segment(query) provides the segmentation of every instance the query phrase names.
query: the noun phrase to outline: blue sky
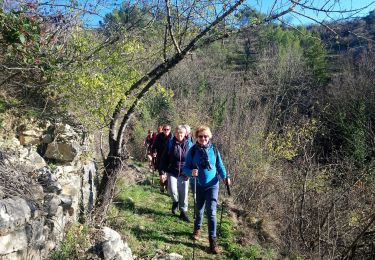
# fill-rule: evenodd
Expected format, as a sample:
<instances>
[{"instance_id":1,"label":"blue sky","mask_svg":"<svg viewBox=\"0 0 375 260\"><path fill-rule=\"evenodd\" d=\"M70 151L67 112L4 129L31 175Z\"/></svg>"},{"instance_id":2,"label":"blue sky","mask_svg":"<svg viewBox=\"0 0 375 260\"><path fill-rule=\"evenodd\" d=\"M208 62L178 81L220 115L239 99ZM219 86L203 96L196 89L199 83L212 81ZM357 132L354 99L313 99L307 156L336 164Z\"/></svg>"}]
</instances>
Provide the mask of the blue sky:
<instances>
[{"instance_id":1,"label":"blue sky","mask_svg":"<svg viewBox=\"0 0 375 260\"><path fill-rule=\"evenodd\" d=\"M330 0L328 5L324 5L326 0L307 0L314 5L314 7L323 8L333 10L352 10L367 6L364 10L351 13L345 13L345 16L351 15L354 17L360 17L368 15L369 12L375 9L375 0L343 0L339 1L335 0ZM295 10L303 15L291 14L286 15L282 19L286 22L295 25L316 23L314 21L303 16L306 15L318 21L327 21L341 19L345 17L341 14L337 13L331 13L328 15L324 13L319 13L315 11L306 9L300 7ZM99 16L93 15L85 15L85 23L89 26L98 26L100 21L104 15L112 11L115 7L120 5L122 1L120 0L108 0L103 2L97 8ZM291 0L278 0L277 5L273 5L274 0L249 0L245 3L264 13L269 13L274 6L273 11L283 10L290 5ZM301 3L308 1L304 0Z\"/></svg>"},{"instance_id":2,"label":"blue sky","mask_svg":"<svg viewBox=\"0 0 375 260\"><path fill-rule=\"evenodd\" d=\"M302 14L302 15L292 14L287 15L282 18L293 24L306 24L315 23L314 20L320 21L328 21L333 20L342 19L349 15L352 15L352 17L360 17L367 16L369 12L375 9L375 0L353 0L329 1L329 4L324 4L328 1L324 0L309 0L310 3L313 3L314 7L325 9L336 10L344 10L346 11L358 9L363 7L367 7L360 11L350 12L352 13L346 12L344 15L336 12L328 14L321 12L317 12L312 10L304 9L300 7L295 9ZM253 1L256 2L253 6L264 13L269 13L274 2L273 0L264 0L260 1ZM290 5L290 1L285 0L281 0L278 5L274 6L274 10L283 6L283 3L286 3ZM302 16L305 15L315 19L313 20ZM300 2L302 3L306 2L306 0Z\"/></svg>"}]
</instances>

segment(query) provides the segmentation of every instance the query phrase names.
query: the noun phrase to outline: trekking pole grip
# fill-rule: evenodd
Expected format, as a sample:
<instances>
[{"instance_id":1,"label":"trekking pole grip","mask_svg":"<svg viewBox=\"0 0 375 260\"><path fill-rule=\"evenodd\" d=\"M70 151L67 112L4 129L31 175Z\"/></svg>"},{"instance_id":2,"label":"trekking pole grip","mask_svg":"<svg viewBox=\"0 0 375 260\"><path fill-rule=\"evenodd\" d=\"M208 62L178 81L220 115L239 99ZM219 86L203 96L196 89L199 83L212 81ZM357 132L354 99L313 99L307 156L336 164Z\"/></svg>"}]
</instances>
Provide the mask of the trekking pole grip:
<instances>
[{"instance_id":1,"label":"trekking pole grip","mask_svg":"<svg viewBox=\"0 0 375 260\"><path fill-rule=\"evenodd\" d=\"M230 186L227 182L226 184L227 192L228 196L231 196Z\"/></svg>"}]
</instances>

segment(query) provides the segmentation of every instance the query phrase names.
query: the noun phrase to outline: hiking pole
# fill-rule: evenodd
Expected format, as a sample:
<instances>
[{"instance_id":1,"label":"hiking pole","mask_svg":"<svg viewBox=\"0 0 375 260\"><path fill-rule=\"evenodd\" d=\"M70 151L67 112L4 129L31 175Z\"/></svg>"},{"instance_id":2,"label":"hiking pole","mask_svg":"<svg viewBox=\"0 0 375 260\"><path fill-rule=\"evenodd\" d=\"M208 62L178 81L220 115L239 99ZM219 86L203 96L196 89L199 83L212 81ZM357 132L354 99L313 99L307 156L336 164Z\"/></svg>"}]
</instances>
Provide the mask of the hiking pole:
<instances>
[{"instance_id":1,"label":"hiking pole","mask_svg":"<svg viewBox=\"0 0 375 260\"><path fill-rule=\"evenodd\" d=\"M194 221L193 228L193 237L194 235L196 220L196 192L197 180L197 176L195 176L194 179L193 194L194 210L193 214L194 218L193 216ZM193 257L192 259L194 260L195 258L195 253L196 241L197 240L193 239L194 240L193 253ZM198 169L198 165L196 165L196 169Z\"/></svg>"},{"instance_id":2,"label":"hiking pole","mask_svg":"<svg viewBox=\"0 0 375 260\"><path fill-rule=\"evenodd\" d=\"M193 230L195 231L196 214L196 181L197 183L196 178L198 177L194 177L194 182L193 193L194 209L194 213L193 211L194 217L194 222L193 226L194 226ZM194 238L193 241L194 239L193 254L193 260L195 259L195 249L196 245L195 244L196 242Z\"/></svg>"},{"instance_id":3,"label":"hiking pole","mask_svg":"<svg viewBox=\"0 0 375 260\"><path fill-rule=\"evenodd\" d=\"M222 204L221 213L219 227L219 231L220 235L222 235L222 231L221 227L223 215L224 209L224 201L223 199ZM225 183L228 197L232 196L231 195L230 186L226 181Z\"/></svg>"}]
</instances>

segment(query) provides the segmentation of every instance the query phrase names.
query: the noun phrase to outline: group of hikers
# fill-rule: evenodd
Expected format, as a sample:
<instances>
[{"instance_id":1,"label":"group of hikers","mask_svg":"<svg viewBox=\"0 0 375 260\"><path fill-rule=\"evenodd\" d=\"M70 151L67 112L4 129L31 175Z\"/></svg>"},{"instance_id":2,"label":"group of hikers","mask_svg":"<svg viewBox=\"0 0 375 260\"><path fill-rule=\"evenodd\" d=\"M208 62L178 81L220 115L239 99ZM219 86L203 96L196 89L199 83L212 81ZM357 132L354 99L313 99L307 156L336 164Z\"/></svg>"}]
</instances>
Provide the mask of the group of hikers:
<instances>
[{"instance_id":1,"label":"group of hikers","mask_svg":"<svg viewBox=\"0 0 375 260\"><path fill-rule=\"evenodd\" d=\"M192 238L198 241L200 237L204 211L206 210L208 226L209 244L209 249L211 253L216 254L220 251L216 241L216 233L217 221L216 217L220 178L228 187L230 184L230 180L218 150L211 142L212 134L210 128L206 126L201 126L196 129L194 135L196 141L194 145L191 129L188 125L178 125L174 130L174 134L171 133L171 126L167 124L159 127L157 134L149 130L145 142L150 169L153 168L159 172L160 186L160 191L164 192L166 188L172 199L172 214L177 215L180 210L180 217L183 221L190 222L187 212L188 210L188 199L189 181L194 195L194 229Z\"/></svg>"}]
</instances>

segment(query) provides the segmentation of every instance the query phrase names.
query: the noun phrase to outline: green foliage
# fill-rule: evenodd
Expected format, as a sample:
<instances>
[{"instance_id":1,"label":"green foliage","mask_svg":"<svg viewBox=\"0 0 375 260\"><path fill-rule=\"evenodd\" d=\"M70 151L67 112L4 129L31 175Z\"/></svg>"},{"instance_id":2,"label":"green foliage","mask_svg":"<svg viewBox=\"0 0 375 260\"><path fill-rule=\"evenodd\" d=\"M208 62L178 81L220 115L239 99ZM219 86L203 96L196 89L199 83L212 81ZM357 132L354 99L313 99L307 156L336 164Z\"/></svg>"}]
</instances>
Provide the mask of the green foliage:
<instances>
[{"instance_id":1,"label":"green foliage","mask_svg":"<svg viewBox=\"0 0 375 260\"><path fill-rule=\"evenodd\" d=\"M315 136L317 129L317 120L313 119L303 121L300 125L297 124L293 126L285 126L282 132L278 134L271 132L268 134L267 141L268 150L275 156L284 159L291 160L299 155L301 155L306 147L311 146Z\"/></svg>"},{"instance_id":2,"label":"green foliage","mask_svg":"<svg viewBox=\"0 0 375 260\"><path fill-rule=\"evenodd\" d=\"M0 10L0 32L2 36L1 43L5 45L7 51L5 56L9 59L18 61L25 65L27 64L38 65L43 62L41 61L42 57L39 53L41 48L40 43L40 34L41 30L40 26L40 22L37 17L29 16L22 12L13 11L5 13L1 8Z\"/></svg>"},{"instance_id":3,"label":"green foliage","mask_svg":"<svg viewBox=\"0 0 375 260\"><path fill-rule=\"evenodd\" d=\"M285 62L280 62L288 67L287 58L291 51L295 54L292 55L302 56L308 67L312 72L316 80L321 83L326 83L329 76L328 69L327 52L318 34L309 32L304 28L301 27L296 30L284 29L279 26L267 26L260 31L261 41L260 46L266 47L270 45L277 46L279 53L280 60L285 60Z\"/></svg>"},{"instance_id":4,"label":"green foliage","mask_svg":"<svg viewBox=\"0 0 375 260\"><path fill-rule=\"evenodd\" d=\"M212 114L213 123L213 127L220 127L225 122L225 118L227 114L227 108L226 103L227 105L227 99L225 99L221 101L220 100L216 100L213 105L211 114Z\"/></svg>"},{"instance_id":5,"label":"green foliage","mask_svg":"<svg viewBox=\"0 0 375 260\"><path fill-rule=\"evenodd\" d=\"M0 100L0 113L4 113L5 112L7 108L7 104L5 100L1 99Z\"/></svg>"},{"instance_id":6,"label":"green foliage","mask_svg":"<svg viewBox=\"0 0 375 260\"><path fill-rule=\"evenodd\" d=\"M147 129L153 129L155 132L158 125L165 124L171 124L173 130L173 126L180 123L178 110L173 103L173 98L174 94L172 90L167 89L160 84L156 84L147 94L145 98L140 102L137 111L137 120L132 121L132 134L128 141L130 154L139 160L143 160L145 156L144 140L147 134Z\"/></svg>"},{"instance_id":7,"label":"green foliage","mask_svg":"<svg viewBox=\"0 0 375 260\"><path fill-rule=\"evenodd\" d=\"M301 43L304 48L304 53L307 59L308 66L312 69L313 73L317 80L321 83L327 83L329 76L329 70L327 58L327 51L320 38L317 33L308 33L305 29L303 32L306 36L301 38Z\"/></svg>"},{"instance_id":8,"label":"green foliage","mask_svg":"<svg viewBox=\"0 0 375 260\"><path fill-rule=\"evenodd\" d=\"M86 226L77 224L75 225L70 225L66 231L65 236L58 250L55 251L52 255L52 259L56 260L75 259L82 259L85 253L90 246L89 233L89 228Z\"/></svg>"},{"instance_id":9,"label":"green foliage","mask_svg":"<svg viewBox=\"0 0 375 260\"><path fill-rule=\"evenodd\" d=\"M372 150L370 146L370 142L368 140L368 131L367 127L369 120L368 116L368 112L364 103L360 102L351 106L352 111L344 111L337 114L337 120L339 131L342 135L343 143L342 151L347 158L352 160L359 165L361 165L371 156Z\"/></svg>"},{"instance_id":10,"label":"green foliage","mask_svg":"<svg viewBox=\"0 0 375 260\"><path fill-rule=\"evenodd\" d=\"M132 98L124 96L125 91L137 80L139 73L131 65L127 60L128 55L134 54L140 47L137 42L130 40L119 42L110 48L104 48L98 52L94 57L86 62L82 62L72 65L67 71L58 71L55 75L55 80L48 90L56 96L57 96L62 106L72 114L81 120L87 126L91 126L102 127L108 124L115 107L119 100L122 99L132 102ZM92 47L92 43L97 41L98 34L88 31L76 31L72 38L72 47L81 53L87 53Z\"/></svg>"}]
</instances>

